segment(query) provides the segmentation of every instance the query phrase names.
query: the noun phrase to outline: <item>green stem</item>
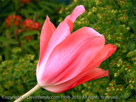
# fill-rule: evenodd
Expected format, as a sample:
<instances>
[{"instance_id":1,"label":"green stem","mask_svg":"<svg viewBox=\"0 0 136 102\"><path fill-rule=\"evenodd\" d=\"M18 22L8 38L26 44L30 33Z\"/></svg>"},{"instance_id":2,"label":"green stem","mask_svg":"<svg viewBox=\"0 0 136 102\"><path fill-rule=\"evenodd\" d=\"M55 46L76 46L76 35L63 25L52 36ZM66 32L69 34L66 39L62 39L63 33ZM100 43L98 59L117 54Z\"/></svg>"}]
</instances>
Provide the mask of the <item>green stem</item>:
<instances>
[{"instance_id":1,"label":"green stem","mask_svg":"<svg viewBox=\"0 0 136 102\"><path fill-rule=\"evenodd\" d=\"M26 98L27 97L31 95L40 89L42 87L38 84L29 91L14 101L15 102L20 102Z\"/></svg>"}]
</instances>

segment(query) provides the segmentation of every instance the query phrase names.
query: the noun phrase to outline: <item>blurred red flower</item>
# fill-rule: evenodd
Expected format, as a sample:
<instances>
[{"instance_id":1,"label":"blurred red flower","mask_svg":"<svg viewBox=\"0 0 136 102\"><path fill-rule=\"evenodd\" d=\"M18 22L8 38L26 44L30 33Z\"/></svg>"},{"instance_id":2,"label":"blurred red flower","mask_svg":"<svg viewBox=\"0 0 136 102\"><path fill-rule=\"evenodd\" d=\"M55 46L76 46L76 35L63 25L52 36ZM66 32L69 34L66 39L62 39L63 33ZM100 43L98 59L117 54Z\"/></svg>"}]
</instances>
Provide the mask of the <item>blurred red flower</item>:
<instances>
[{"instance_id":1,"label":"blurred red flower","mask_svg":"<svg viewBox=\"0 0 136 102\"><path fill-rule=\"evenodd\" d=\"M32 1L30 0L20 0L20 2L25 3L30 3Z\"/></svg>"},{"instance_id":2,"label":"blurred red flower","mask_svg":"<svg viewBox=\"0 0 136 102\"><path fill-rule=\"evenodd\" d=\"M31 19L27 19L23 22L23 26L26 28L32 28L33 22Z\"/></svg>"},{"instance_id":3,"label":"blurred red flower","mask_svg":"<svg viewBox=\"0 0 136 102\"><path fill-rule=\"evenodd\" d=\"M41 27L40 23L36 22L35 22L33 26L34 31L35 30L39 30L40 26Z\"/></svg>"},{"instance_id":4,"label":"blurred red flower","mask_svg":"<svg viewBox=\"0 0 136 102\"><path fill-rule=\"evenodd\" d=\"M23 22L23 26L27 29L34 30L39 30L40 26L41 27L40 23L32 21L31 19L27 19Z\"/></svg>"},{"instance_id":5,"label":"blurred red flower","mask_svg":"<svg viewBox=\"0 0 136 102\"><path fill-rule=\"evenodd\" d=\"M11 26L11 23L13 23L13 25L18 26L20 23L22 19L22 17L18 15L10 15L12 16L8 16L5 20L5 22L7 26Z\"/></svg>"}]
</instances>

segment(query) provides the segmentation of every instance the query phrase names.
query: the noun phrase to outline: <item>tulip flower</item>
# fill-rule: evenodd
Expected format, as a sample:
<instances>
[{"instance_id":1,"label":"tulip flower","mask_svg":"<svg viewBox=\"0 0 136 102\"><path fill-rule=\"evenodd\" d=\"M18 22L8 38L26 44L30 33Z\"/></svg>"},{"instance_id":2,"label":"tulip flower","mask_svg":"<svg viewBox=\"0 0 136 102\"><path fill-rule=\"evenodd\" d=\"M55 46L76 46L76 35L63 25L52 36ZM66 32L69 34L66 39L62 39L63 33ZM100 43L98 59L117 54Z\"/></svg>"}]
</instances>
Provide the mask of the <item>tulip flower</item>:
<instances>
[{"instance_id":1,"label":"tulip flower","mask_svg":"<svg viewBox=\"0 0 136 102\"><path fill-rule=\"evenodd\" d=\"M105 45L105 40L104 36L100 34L92 28L86 27L81 28L76 31L72 33L71 33L74 26L74 22L78 16L82 14L85 10L85 8L81 5L75 8L72 13L65 18L58 26L57 28L51 23L49 18L47 15L47 17L44 24L42 28L40 39L40 56L39 61L37 65L36 74L38 84L37 85L34 89L34 90L40 88L38 87L42 87L47 90L51 92L58 93L64 92L81 84L85 82L97 79L106 76L110 75L109 74L108 70L104 70L100 68L99 67L101 63L115 52L116 48L116 46L109 44Z\"/></svg>"},{"instance_id":2,"label":"tulip flower","mask_svg":"<svg viewBox=\"0 0 136 102\"><path fill-rule=\"evenodd\" d=\"M71 32L73 28L73 24L77 17L85 11L84 7L81 5L79 6L78 6L73 10L72 14L67 16L64 21L60 23L58 27L56 29L54 26L50 21L48 15L42 29L40 39L40 57L39 62L37 66L36 77L37 75L37 80L39 85L47 90L55 93L59 93L64 92L70 89L87 81L88 81L100 78L105 76L109 76L108 71L101 70L103 69L98 68L102 61L103 61L113 54L117 47L111 44L105 45L105 40L104 36L100 34L92 28L86 27L81 28L71 34Z\"/></svg>"}]
</instances>

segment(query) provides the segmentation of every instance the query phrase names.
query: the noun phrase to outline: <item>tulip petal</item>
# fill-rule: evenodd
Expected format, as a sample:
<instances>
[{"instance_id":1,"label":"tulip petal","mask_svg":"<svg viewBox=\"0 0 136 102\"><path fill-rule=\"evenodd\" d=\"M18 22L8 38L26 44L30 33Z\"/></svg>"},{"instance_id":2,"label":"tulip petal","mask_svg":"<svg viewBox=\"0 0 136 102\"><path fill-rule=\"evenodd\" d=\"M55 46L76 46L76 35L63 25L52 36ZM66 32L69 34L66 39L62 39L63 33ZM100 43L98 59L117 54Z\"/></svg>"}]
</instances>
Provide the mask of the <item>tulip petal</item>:
<instances>
[{"instance_id":1,"label":"tulip petal","mask_svg":"<svg viewBox=\"0 0 136 102\"><path fill-rule=\"evenodd\" d=\"M103 47L103 48L97 55L94 59L94 61L101 59L105 60L106 59L114 53L116 49L117 49L115 45L109 44L108 44Z\"/></svg>"},{"instance_id":2,"label":"tulip petal","mask_svg":"<svg viewBox=\"0 0 136 102\"><path fill-rule=\"evenodd\" d=\"M78 30L71 35L68 36L65 40L55 47L50 56L43 71L41 75L41 78L39 78L39 83L41 86L46 84L61 83L69 80L78 75L92 60L96 55L104 46L105 40L103 35L101 35L97 32L91 28L87 27L85 27ZM51 73L48 73L49 72Z\"/></svg>"},{"instance_id":3,"label":"tulip petal","mask_svg":"<svg viewBox=\"0 0 136 102\"><path fill-rule=\"evenodd\" d=\"M42 69L43 70L46 63L48 59L48 58L52 51L55 47L57 45L61 42L70 34L71 34L71 32L73 28L74 24L73 23L79 15L83 13L85 10L83 6L77 6L73 11L70 18L69 17L65 17L67 18L62 22L59 25L52 35L50 33L49 35L45 34L45 35L43 34L45 30L43 30L42 36L40 40L40 59L37 66L37 76L39 76L38 73L42 73ZM44 40L44 39L47 35L47 41L45 41ZM45 28L45 27L46 26L42 27ZM43 40L44 42L43 44ZM47 44L48 42L48 46Z\"/></svg>"},{"instance_id":4,"label":"tulip petal","mask_svg":"<svg viewBox=\"0 0 136 102\"><path fill-rule=\"evenodd\" d=\"M94 68L99 67L102 62L109 57L115 52L116 48L116 46L111 44L108 44L104 46L99 52L98 54L97 52L97 54L93 59L87 66L88 67L84 68L83 72L90 71Z\"/></svg>"},{"instance_id":5,"label":"tulip petal","mask_svg":"<svg viewBox=\"0 0 136 102\"><path fill-rule=\"evenodd\" d=\"M66 19L70 19L73 23L77 18L79 16L84 12L85 12L85 9L83 5L79 5L81 6L76 6L72 13L72 14L67 16Z\"/></svg>"},{"instance_id":6,"label":"tulip petal","mask_svg":"<svg viewBox=\"0 0 136 102\"><path fill-rule=\"evenodd\" d=\"M68 81L61 84L55 85L53 85L42 87L49 91L56 93L59 93L64 92L68 90L81 84L85 82L100 78L106 76L110 75L109 74L109 71L107 71L109 70L105 71L99 68L94 68L92 71L84 73L81 75L79 75L71 80Z\"/></svg>"},{"instance_id":7,"label":"tulip petal","mask_svg":"<svg viewBox=\"0 0 136 102\"><path fill-rule=\"evenodd\" d=\"M73 24L77 17L81 15L85 10L85 8L81 5L79 6L77 6L73 11L71 15L67 16L63 22L61 22L52 36L48 45L49 47L48 51L47 52L49 51L50 53L52 51L54 47L64 40L70 33L71 35L71 32L73 28L74 24ZM48 54L49 56L49 53Z\"/></svg>"},{"instance_id":8,"label":"tulip petal","mask_svg":"<svg viewBox=\"0 0 136 102\"><path fill-rule=\"evenodd\" d=\"M38 71L37 76L40 76L39 73L42 73L48 59L48 58L50 55L52 51L55 47L57 45L62 41L70 34L71 28L73 26L70 20L66 20L66 21L61 22L50 38L48 44L46 48L44 46L44 50L42 51L44 51L42 55L39 56L41 56L37 66L37 73Z\"/></svg>"},{"instance_id":9,"label":"tulip petal","mask_svg":"<svg viewBox=\"0 0 136 102\"><path fill-rule=\"evenodd\" d=\"M43 33L41 34L45 36L43 36L41 37L40 44L41 42L41 47L42 47L44 48L40 49L41 52L40 57L41 55L40 60L40 62L39 60L38 66L41 66L41 69L43 69L50 54L55 47L57 45L62 41L70 34L71 34L71 32L73 28L74 24L73 23L79 15L81 15L85 10L83 6L81 5L82 6L77 6L73 11L71 15L69 15L70 17L67 16L63 22L61 22L55 31L52 35L50 33L49 35L45 34L45 35ZM46 36L48 40L45 42L44 43L43 42L42 39L43 41ZM48 41L48 45L49 46L43 46L44 44L45 43L47 44ZM46 26L42 27L45 28L45 27Z\"/></svg>"},{"instance_id":10,"label":"tulip petal","mask_svg":"<svg viewBox=\"0 0 136 102\"><path fill-rule=\"evenodd\" d=\"M90 64L90 65L94 66L92 65L96 65L96 62L98 64L99 63L98 67L97 65L98 68L101 63L102 62L112 55L115 51L117 49L115 45L109 44L108 44L104 46L102 50L101 48L101 50L94 58Z\"/></svg>"},{"instance_id":11,"label":"tulip petal","mask_svg":"<svg viewBox=\"0 0 136 102\"><path fill-rule=\"evenodd\" d=\"M43 26L42 29L40 39L40 59L39 64L41 61L43 56L48 43L50 38L55 30L56 29L54 25L51 23L49 17L47 16Z\"/></svg>"}]
</instances>

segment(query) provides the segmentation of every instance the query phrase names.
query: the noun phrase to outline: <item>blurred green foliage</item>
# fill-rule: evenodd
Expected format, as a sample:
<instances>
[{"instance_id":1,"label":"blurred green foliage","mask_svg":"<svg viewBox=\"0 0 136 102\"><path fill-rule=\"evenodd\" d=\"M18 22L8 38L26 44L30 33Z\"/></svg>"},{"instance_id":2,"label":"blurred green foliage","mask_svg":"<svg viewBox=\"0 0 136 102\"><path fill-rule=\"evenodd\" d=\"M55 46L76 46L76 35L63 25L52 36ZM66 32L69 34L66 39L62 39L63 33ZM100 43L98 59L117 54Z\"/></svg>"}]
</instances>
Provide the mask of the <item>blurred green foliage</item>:
<instances>
[{"instance_id":1,"label":"blurred green foliage","mask_svg":"<svg viewBox=\"0 0 136 102\"><path fill-rule=\"evenodd\" d=\"M85 83L74 88L64 93L56 94L47 91L42 89L31 96L46 96L39 98L34 99L30 98L25 99L24 102L78 102L135 102L136 98L136 42L136 7L136 0L74 0L71 4L66 7L49 0L34 0L32 2L25 4L20 3L16 0L1 0L0 3L0 26L1 24L0 31L0 74L0 96L6 99L3 101L11 102L16 99L13 97L8 99L6 96L19 96L25 93L37 84L35 74L39 51L39 42L40 30L24 30L18 35L18 39L16 39L15 35L18 28L11 23L12 27L7 27L5 23L5 18L9 16L14 14L19 15L24 19L31 19L35 22L39 22L42 26L47 14L56 25L56 19L60 22L68 15L71 13L74 8L78 5L84 5L86 12L81 15L74 23L74 31L80 28L85 26L92 27L100 33L104 35L106 40L106 44L111 43L117 46L117 50L112 56L102 63L100 67L104 69L109 69L110 77L105 77ZM27 36L32 36L31 40L29 41L24 38ZM22 26L18 26L20 30Z\"/></svg>"},{"instance_id":2,"label":"blurred green foliage","mask_svg":"<svg viewBox=\"0 0 136 102\"><path fill-rule=\"evenodd\" d=\"M29 19L33 21L33 22L37 22L41 24L42 25L44 22L47 15L49 16L52 22L56 25L57 25L56 21L59 17L59 13L60 8L64 6L64 4L60 4L58 3L54 0L0 0L0 26L1 24L0 31L0 53L4 59L10 59L11 57L11 49L14 47L19 47L23 48L24 52L24 53L28 53L35 54L37 57L39 53L39 39L41 26L40 29L38 30L24 28L24 21L27 19ZM15 20L19 18L15 18L12 16L18 16L20 17L19 21ZM20 24L15 24L15 23L19 23ZM24 38L27 37L27 39ZM20 29L20 33L19 31ZM29 39L28 37L29 35ZM28 39L30 40L27 40Z\"/></svg>"}]
</instances>

